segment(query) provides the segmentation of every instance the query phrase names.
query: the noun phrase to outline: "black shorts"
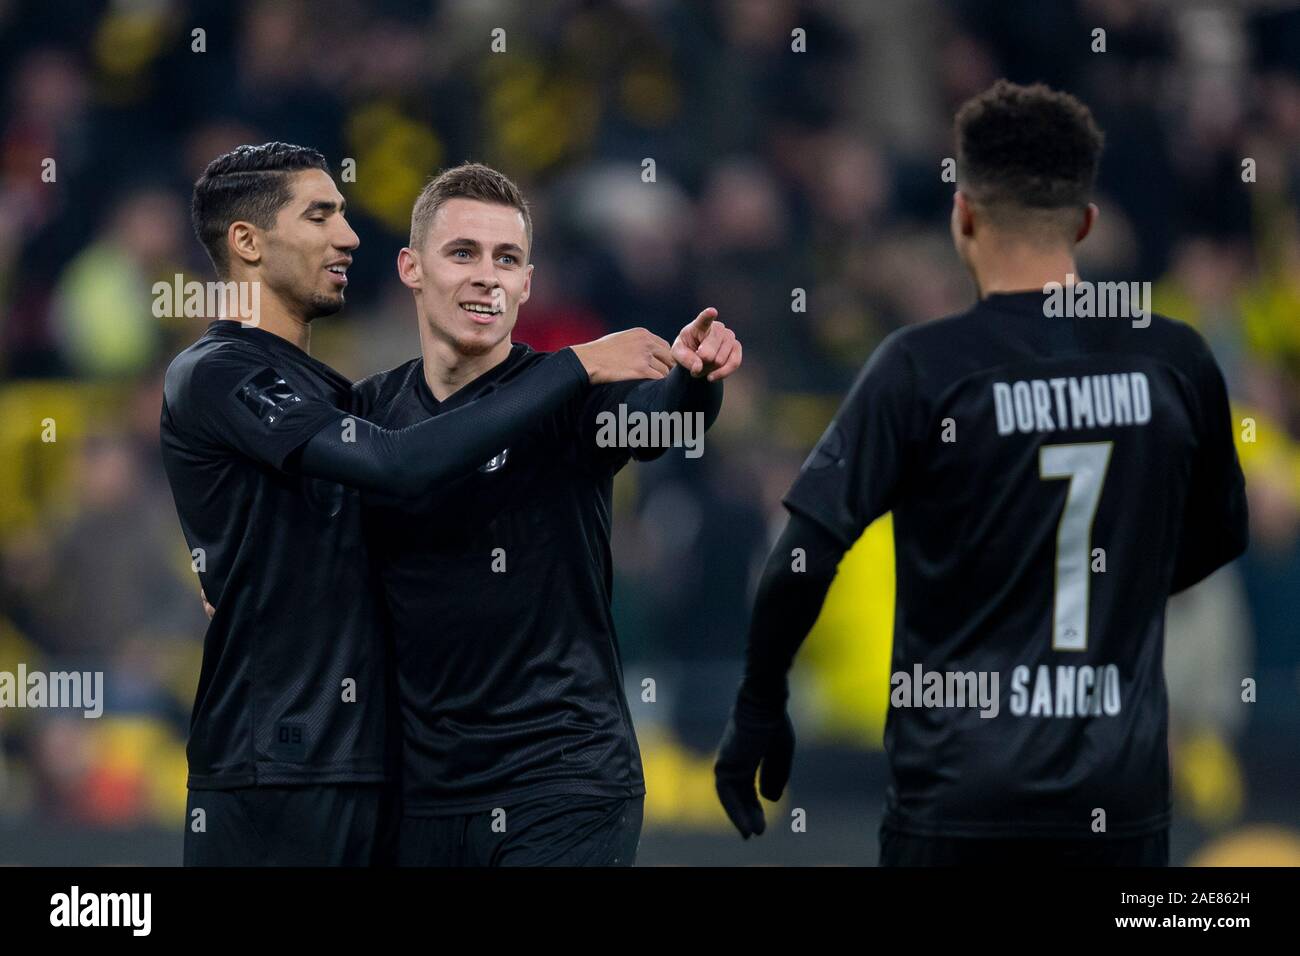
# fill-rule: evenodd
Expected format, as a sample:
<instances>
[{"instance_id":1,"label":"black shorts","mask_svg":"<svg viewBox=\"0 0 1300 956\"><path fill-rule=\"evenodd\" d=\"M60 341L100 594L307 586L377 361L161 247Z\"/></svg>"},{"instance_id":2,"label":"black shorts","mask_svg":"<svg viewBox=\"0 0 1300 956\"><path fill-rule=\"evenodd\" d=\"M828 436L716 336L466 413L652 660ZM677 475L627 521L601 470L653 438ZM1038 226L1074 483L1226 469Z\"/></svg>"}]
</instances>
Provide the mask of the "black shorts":
<instances>
[{"instance_id":1,"label":"black shorts","mask_svg":"<svg viewBox=\"0 0 1300 956\"><path fill-rule=\"evenodd\" d=\"M188 795L184 847L184 866L369 866L378 863L381 850L379 832L383 823L385 788L379 784L333 784L277 787L254 787L225 790L191 790Z\"/></svg>"},{"instance_id":2,"label":"black shorts","mask_svg":"<svg viewBox=\"0 0 1300 956\"><path fill-rule=\"evenodd\" d=\"M1099 835L1092 837L1064 839L1007 839L930 837L910 835L882 826L880 833L881 849L880 866L1041 866L1164 867L1169 865L1168 827L1147 836L1116 838Z\"/></svg>"},{"instance_id":3,"label":"black shorts","mask_svg":"<svg viewBox=\"0 0 1300 956\"><path fill-rule=\"evenodd\" d=\"M576 795L560 795L531 800L498 809L452 816L402 818L400 833L399 863L403 866L447 867L468 866L634 866L640 836L644 797L604 798Z\"/></svg>"}]
</instances>

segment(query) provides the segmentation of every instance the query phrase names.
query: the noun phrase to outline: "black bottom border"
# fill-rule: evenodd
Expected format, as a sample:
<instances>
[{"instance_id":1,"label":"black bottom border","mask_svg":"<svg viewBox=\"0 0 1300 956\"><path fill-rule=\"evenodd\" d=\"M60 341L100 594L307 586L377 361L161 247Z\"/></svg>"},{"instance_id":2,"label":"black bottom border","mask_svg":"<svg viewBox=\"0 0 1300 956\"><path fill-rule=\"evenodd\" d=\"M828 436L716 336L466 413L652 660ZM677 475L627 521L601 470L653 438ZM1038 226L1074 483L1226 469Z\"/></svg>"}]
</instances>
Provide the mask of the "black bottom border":
<instances>
[{"instance_id":1,"label":"black bottom border","mask_svg":"<svg viewBox=\"0 0 1300 956\"><path fill-rule=\"evenodd\" d=\"M1173 932L1226 941L1236 933L1264 929L1276 932L1294 923L1300 870L1260 868L1078 869L971 868L927 869L765 868L641 868L610 870L318 870L294 869L0 868L0 921L7 939L77 935L82 943L143 940L131 927L54 926L51 922L72 913L72 887L76 886L80 920L90 894L149 893L149 939L201 945L373 941L414 933L435 947L443 931L457 931L445 941L463 947L465 934L483 933L484 941L515 933L536 943L542 935L584 933L602 923L632 937L677 928L694 935L703 922L724 933L761 934L780 925L819 934L839 928L859 940L924 945L940 937L975 940L1030 938L1018 934L1047 929L1055 936ZM1212 920L1246 918L1250 925L1191 924L1208 917ZM1119 920L1153 918L1154 925L1120 925Z\"/></svg>"}]
</instances>

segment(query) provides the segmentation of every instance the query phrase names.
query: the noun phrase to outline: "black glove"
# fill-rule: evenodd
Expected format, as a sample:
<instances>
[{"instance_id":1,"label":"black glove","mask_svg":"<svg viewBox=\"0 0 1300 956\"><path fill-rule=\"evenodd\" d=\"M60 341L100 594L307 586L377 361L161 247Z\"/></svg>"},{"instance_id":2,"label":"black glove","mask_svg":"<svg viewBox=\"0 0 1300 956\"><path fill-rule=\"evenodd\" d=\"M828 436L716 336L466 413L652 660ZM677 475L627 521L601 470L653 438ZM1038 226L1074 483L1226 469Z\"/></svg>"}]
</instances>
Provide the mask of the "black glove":
<instances>
[{"instance_id":1,"label":"black glove","mask_svg":"<svg viewBox=\"0 0 1300 956\"><path fill-rule=\"evenodd\" d=\"M795 744L794 731L783 702L775 705L757 702L742 688L723 735L714 769L717 793L728 816L745 839L765 832L765 818L754 787L755 776L762 767L758 791L769 801L779 800L789 778Z\"/></svg>"}]
</instances>

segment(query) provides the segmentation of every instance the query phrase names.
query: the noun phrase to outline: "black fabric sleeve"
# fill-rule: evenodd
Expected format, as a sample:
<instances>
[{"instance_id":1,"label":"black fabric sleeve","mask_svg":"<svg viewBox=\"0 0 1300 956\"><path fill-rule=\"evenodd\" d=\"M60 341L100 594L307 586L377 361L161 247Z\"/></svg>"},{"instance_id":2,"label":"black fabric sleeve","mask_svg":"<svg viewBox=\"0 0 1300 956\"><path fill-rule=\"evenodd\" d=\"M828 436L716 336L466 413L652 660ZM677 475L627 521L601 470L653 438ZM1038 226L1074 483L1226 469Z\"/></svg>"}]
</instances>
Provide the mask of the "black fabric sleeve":
<instances>
[{"instance_id":1,"label":"black fabric sleeve","mask_svg":"<svg viewBox=\"0 0 1300 956\"><path fill-rule=\"evenodd\" d=\"M865 365L831 423L802 466L798 477L783 500L788 509L813 519L833 534L847 550L875 518L890 510L905 471L921 411L917 408L914 364L900 341L896 332L884 340Z\"/></svg>"},{"instance_id":2,"label":"black fabric sleeve","mask_svg":"<svg viewBox=\"0 0 1300 956\"><path fill-rule=\"evenodd\" d=\"M261 464L282 471L289 456L328 423L346 414L330 402L300 394L300 390L261 354L227 346L208 354L194 364L173 411L187 427L195 426L206 441L215 447L233 450Z\"/></svg>"},{"instance_id":3,"label":"black fabric sleeve","mask_svg":"<svg viewBox=\"0 0 1300 956\"><path fill-rule=\"evenodd\" d=\"M1248 541L1248 510L1244 479L1233 440L1234 429L1224 379L1211 353L1198 336L1199 353L1196 365L1196 385L1201 414L1199 442L1184 513L1183 526L1170 593L1176 593L1193 585L1245 551Z\"/></svg>"},{"instance_id":4,"label":"black fabric sleeve","mask_svg":"<svg viewBox=\"0 0 1300 956\"><path fill-rule=\"evenodd\" d=\"M404 429L387 429L340 411L333 424L321 428L306 442L296 463L303 474L356 487L362 490L400 497L416 497L438 483L471 471L542 418L582 393L589 383L588 374L573 350L565 348L545 358L518 379L459 408Z\"/></svg>"},{"instance_id":5,"label":"black fabric sleeve","mask_svg":"<svg viewBox=\"0 0 1300 956\"><path fill-rule=\"evenodd\" d=\"M758 585L749 630L745 674L740 693L745 702L766 712L783 710L788 694L787 676L797 650L816 621L846 548L827 530L817 522L793 513L768 558Z\"/></svg>"},{"instance_id":6,"label":"black fabric sleeve","mask_svg":"<svg viewBox=\"0 0 1300 956\"><path fill-rule=\"evenodd\" d=\"M630 456L645 462L661 456L667 449L661 447L633 448L602 448L597 441L601 412L617 413L620 404L625 405L628 413L639 411L649 414L661 412L703 413L703 429L709 429L718 416L723 398L723 385L722 381L710 382L703 376L695 379L683 366L677 365L662 379L618 382L595 387L582 406L578 426L581 430L582 444L598 460L614 461L621 465Z\"/></svg>"}]
</instances>

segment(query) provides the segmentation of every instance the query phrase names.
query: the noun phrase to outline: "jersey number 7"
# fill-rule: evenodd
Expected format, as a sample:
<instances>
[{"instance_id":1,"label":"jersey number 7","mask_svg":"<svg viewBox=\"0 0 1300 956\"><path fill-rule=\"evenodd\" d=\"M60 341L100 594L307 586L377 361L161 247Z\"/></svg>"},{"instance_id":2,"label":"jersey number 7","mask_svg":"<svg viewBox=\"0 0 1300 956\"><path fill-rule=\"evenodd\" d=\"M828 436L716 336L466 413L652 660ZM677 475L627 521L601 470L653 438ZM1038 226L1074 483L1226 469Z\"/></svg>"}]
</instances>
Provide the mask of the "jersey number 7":
<instances>
[{"instance_id":1,"label":"jersey number 7","mask_svg":"<svg viewBox=\"0 0 1300 956\"><path fill-rule=\"evenodd\" d=\"M1039 478L1046 480L1069 479L1069 487L1057 531L1053 620L1053 651L1084 651L1087 645L1090 581L1091 533L1112 451L1113 441L1091 443L1046 445L1039 449Z\"/></svg>"}]
</instances>

